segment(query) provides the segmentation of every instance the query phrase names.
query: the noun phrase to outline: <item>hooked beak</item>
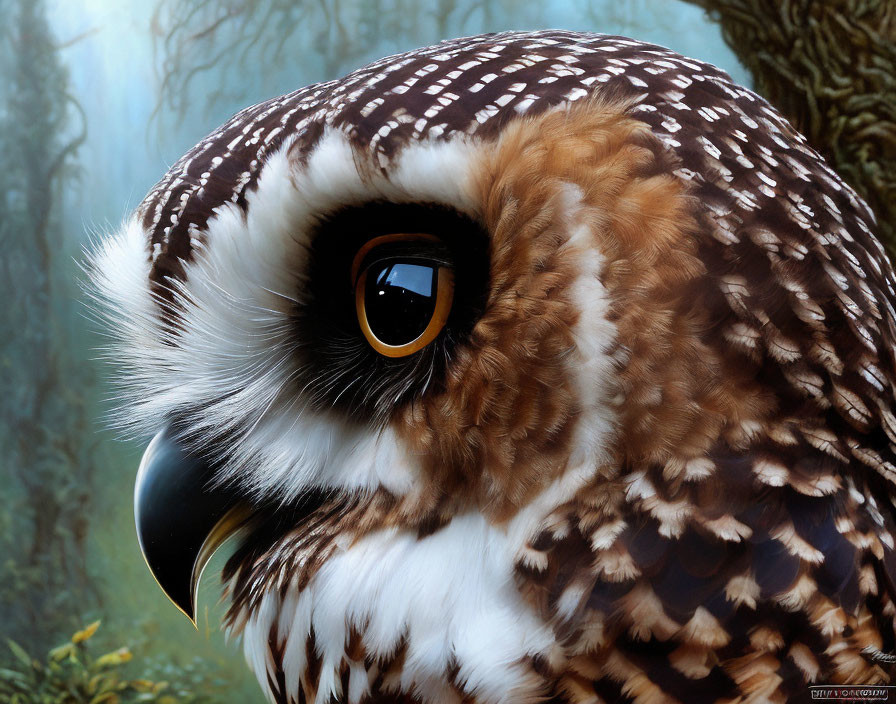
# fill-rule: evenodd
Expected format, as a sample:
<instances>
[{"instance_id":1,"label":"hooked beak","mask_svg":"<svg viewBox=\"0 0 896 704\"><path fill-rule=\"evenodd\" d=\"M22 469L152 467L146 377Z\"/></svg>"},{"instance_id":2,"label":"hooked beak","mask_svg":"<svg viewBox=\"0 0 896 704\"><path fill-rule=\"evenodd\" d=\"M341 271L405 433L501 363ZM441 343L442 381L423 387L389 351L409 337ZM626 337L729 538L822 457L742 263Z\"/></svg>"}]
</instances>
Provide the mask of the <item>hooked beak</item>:
<instances>
[{"instance_id":1,"label":"hooked beak","mask_svg":"<svg viewBox=\"0 0 896 704\"><path fill-rule=\"evenodd\" d=\"M168 427L153 437L142 458L136 480L134 505L137 534L143 556L154 577L169 599L195 624L197 589L203 570L216 550L245 523L249 516L249 506L233 489L214 484L214 467L205 459L188 451L178 441L172 428Z\"/></svg>"}]
</instances>

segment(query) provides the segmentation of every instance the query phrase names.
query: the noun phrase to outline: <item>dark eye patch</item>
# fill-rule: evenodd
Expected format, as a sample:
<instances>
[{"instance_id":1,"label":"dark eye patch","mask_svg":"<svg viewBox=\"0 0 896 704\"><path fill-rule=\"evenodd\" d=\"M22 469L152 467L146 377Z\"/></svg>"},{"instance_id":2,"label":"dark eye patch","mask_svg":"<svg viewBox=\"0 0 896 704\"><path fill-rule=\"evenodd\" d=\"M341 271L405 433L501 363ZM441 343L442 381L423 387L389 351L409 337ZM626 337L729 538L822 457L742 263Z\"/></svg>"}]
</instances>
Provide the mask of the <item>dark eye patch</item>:
<instances>
[{"instance_id":1,"label":"dark eye patch","mask_svg":"<svg viewBox=\"0 0 896 704\"><path fill-rule=\"evenodd\" d=\"M433 204L372 202L340 210L322 218L312 235L308 259L296 298L294 321L296 344L296 391L316 408L341 410L354 420L384 419L412 399L441 384L455 347L465 341L484 308L488 283L489 257L487 233L477 221L449 207ZM366 270L370 283L365 283L365 303L375 296L383 302L373 301L369 324L387 345L416 333L432 310L423 282L436 286L433 272L441 268L454 272L454 299L444 327L435 340L415 353L402 357L383 356L371 347L357 319L355 283ZM421 233L429 237L416 240L373 243L376 238L395 233ZM392 266L386 288L376 289L377 277ZM366 245L371 250L355 259ZM382 297L374 291L384 290Z\"/></svg>"}]
</instances>

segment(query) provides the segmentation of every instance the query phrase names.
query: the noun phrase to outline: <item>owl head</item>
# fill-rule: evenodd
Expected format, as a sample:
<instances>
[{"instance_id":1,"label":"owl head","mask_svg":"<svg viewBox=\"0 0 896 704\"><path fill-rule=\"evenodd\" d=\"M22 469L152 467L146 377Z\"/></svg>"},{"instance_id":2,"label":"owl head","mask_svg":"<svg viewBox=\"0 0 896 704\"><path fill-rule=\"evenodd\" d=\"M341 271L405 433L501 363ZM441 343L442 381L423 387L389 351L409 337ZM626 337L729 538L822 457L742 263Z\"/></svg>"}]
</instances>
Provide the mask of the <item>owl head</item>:
<instances>
[{"instance_id":1,"label":"owl head","mask_svg":"<svg viewBox=\"0 0 896 704\"><path fill-rule=\"evenodd\" d=\"M618 37L553 31L488 35L451 41L384 59L349 74L245 109L196 145L157 184L122 228L99 247L90 270L113 332L123 398L120 423L153 437L137 476L137 527L148 564L171 599L192 618L198 577L212 550L237 528L242 539L226 570L230 628L244 638L247 658L272 700L281 701L469 701L589 701L600 692L668 692L667 682L650 671L651 657L687 681L711 679L721 696L755 685L756 668L786 667L749 639L761 627L796 646L797 674L825 667L796 626L781 636L781 619L805 613L813 645L837 643L839 656L861 676L880 670L856 632L892 630L893 605L884 586L892 547L894 275L873 235L870 211L776 111L717 69L664 49ZM822 611L844 622L840 629L819 625Z\"/></svg>"}]
</instances>

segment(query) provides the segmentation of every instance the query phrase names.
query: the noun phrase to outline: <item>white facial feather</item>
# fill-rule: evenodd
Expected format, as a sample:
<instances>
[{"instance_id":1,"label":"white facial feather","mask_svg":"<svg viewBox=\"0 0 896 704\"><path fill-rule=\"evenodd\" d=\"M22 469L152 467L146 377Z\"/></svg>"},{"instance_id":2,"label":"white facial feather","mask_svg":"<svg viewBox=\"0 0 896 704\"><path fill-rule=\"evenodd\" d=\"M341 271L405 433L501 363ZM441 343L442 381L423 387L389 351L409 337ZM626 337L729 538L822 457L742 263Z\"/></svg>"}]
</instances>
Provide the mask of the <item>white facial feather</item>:
<instances>
[{"instance_id":1,"label":"white facial feather","mask_svg":"<svg viewBox=\"0 0 896 704\"><path fill-rule=\"evenodd\" d=\"M185 281L172 282L183 328L173 333L164 328L149 291L147 236L133 219L93 257L94 281L120 340L114 355L127 369L121 380L128 411L121 423L139 432L153 434L171 413L189 408L189 434L197 438L228 431L236 437L219 477L235 481L252 494L289 500L309 488L385 488L400 496L409 491L417 471L388 430L353 428L333 415L311 409L296 383L295 341L289 315L296 299L301 297L311 230L317 219L341 206L381 199L393 202L440 201L468 214L476 213L471 180L479 147L464 139L408 146L389 179L376 169L364 167L341 131L329 130L302 168L290 158L288 143L268 159L254 192L248 194L246 213L230 202L220 207L208 223L204 241L185 265Z\"/></svg>"},{"instance_id":2,"label":"white facial feather","mask_svg":"<svg viewBox=\"0 0 896 704\"><path fill-rule=\"evenodd\" d=\"M566 202L563 208L569 224L569 238L561 248L573 251L579 266L579 272L571 287L571 294L581 314L573 330L576 346L575 353L568 364L582 410L576 427L572 453L566 473L583 475L589 480L597 468L607 462L608 439L613 432L616 414L609 396L615 374L615 362L608 352L618 336L616 328L607 318L609 302L607 293L600 279L604 261L596 242L596 234L589 223L595 219L583 207L581 189L569 183L564 192ZM556 505L565 500L558 497Z\"/></svg>"},{"instance_id":3,"label":"white facial feather","mask_svg":"<svg viewBox=\"0 0 896 704\"><path fill-rule=\"evenodd\" d=\"M407 653L402 674L402 689L426 694L425 701L440 702L439 688L419 685L445 681L445 673L453 661L459 666L458 678L467 692L476 693L482 702L535 702L539 693L525 677L527 659L547 652L554 642L550 628L525 605L512 579L516 548L507 529L493 526L479 512L456 516L446 527L420 540L415 533L392 528L374 532L328 560L302 593L292 592L281 605L275 593L269 595L270 602L250 616L243 635L246 656L261 681L265 681L269 660L268 634L279 613L278 632L286 644L286 692L298 694L306 639L312 628L323 663L317 702L326 702L340 693L339 674L351 626L362 632L365 650L388 658L406 638Z\"/></svg>"},{"instance_id":4,"label":"white facial feather","mask_svg":"<svg viewBox=\"0 0 896 704\"><path fill-rule=\"evenodd\" d=\"M121 335L117 357L126 363L125 391L133 414L126 424L150 433L173 411L192 409L191 430L197 436L227 428L237 436L223 472L250 493L289 500L310 488L385 489L402 497L417 487L418 465L392 431L351 426L335 415L313 410L295 385L295 344L288 317L303 288L310 232L318 217L337 207L377 199L399 202L438 201L476 217L473 172L480 162L479 146L466 140L409 145L388 178L375 168L360 168L343 134L330 130L302 168L290 161L288 145L271 156L247 202L247 213L228 203L217 210L182 282L174 283L182 328L174 334L165 330L149 290L150 261L145 231L133 220L94 257L95 282ZM616 334L605 315L608 303L598 276L602 263L576 187L566 193L567 242L581 268L571 292L583 313L573 331L578 347L568 362L581 407L567 470L509 522L495 527L477 512L458 515L444 527L421 540L415 532L393 528L373 532L327 560L305 590L288 589L283 598L273 589L252 612L239 615L246 656L264 688L274 667L269 641L272 624L285 642L283 669L288 693L297 695L306 662L305 641L313 628L323 665L317 702L324 702L341 687L339 672L350 627L361 631L365 648L376 657L389 657L404 637L408 649L400 687L433 702L455 702L458 693L447 684L446 669L458 666L457 682L484 702L534 702L542 694L527 673L531 657L547 655L555 643L552 629L523 600L514 582L514 564L552 509L573 497L605 461L615 415L606 395L614 366L606 351ZM368 688L368 675L362 663L349 663L348 701L357 702Z\"/></svg>"},{"instance_id":5,"label":"white facial feather","mask_svg":"<svg viewBox=\"0 0 896 704\"><path fill-rule=\"evenodd\" d=\"M245 654L262 684L273 671L269 643L272 624L285 644L284 669L286 694L298 699L301 675L306 665L306 639L313 629L318 654L323 660L317 703L328 702L331 696L346 696L354 704L368 691L368 676L361 663L345 662L345 646L352 626L362 633L365 651L375 658L389 658L403 640L407 650L401 676L401 689L434 704L459 702L457 691L447 685L447 670L456 664L464 692L488 703L537 701L542 693L526 675L526 665L534 655L546 657L555 643L553 631L523 600L514 581L514 567L524 546L540 529L546 516L589 482L608 459L607 450L616 415L607 397L615 363L606 352L617 334L606 317L609 301L599 278L603 260L596 248L578 188L569 186L564 211L569 227L569 238L563 247L574 251L581 268L571 290L583 313L573 330L578 350L568 359L582 405L569 465L565 472L503 526L491 525L479 512L460 515L434 534L420 539L414 531L391 529L374 532L329 559L303 591L291 587L282 601L272 590L266 597L264 607L241 616ZM340 669L349 665L348 692L341 692Z\"/></svg>"}]
</instances>

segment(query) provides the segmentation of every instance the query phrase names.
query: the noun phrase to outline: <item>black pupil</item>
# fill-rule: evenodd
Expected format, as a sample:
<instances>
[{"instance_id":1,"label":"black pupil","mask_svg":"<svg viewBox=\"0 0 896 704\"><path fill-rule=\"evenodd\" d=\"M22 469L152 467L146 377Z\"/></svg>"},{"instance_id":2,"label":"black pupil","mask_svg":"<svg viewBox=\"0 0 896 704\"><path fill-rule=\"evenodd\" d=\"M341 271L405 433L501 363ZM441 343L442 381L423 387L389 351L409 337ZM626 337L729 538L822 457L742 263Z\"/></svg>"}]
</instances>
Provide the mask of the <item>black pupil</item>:
<instances>
[{"instance_id":1,"label":"black pupil","mask_svg":"<svg viewBox=\"0 0 896 704\"><path fill-rule=\"evenodd\" d=\"M375 263L368 269L365 290L365 306L367 322L375 337L387 345L398 346L410 343L423 333L433 316L437 298L437 267L418 263L388 261Z\"/></svg>"}]
</instances>

